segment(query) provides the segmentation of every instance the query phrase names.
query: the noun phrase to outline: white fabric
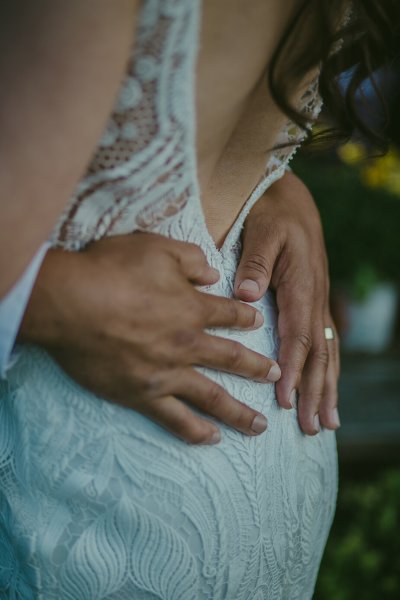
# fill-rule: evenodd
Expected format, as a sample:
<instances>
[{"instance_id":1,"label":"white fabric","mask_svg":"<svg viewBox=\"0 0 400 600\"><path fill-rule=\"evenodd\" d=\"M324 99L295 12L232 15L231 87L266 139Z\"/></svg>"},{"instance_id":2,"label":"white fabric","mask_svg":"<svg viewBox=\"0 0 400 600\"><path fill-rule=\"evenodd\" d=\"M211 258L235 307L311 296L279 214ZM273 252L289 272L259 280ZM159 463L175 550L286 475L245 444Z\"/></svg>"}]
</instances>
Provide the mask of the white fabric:
<instances>
[{"instance_id":1,"label":"white fabric","mask_svg":"<svg viewBox=\"0 0 400 600\"><path fill-rule=\"evenodd\" d=\"M34 283L46 253L50 246L48 242L41 246L22 276L4 298L0 302L0 377L5 377L7 371L15 362L17 358L17 354L14 349L16 339L23 316L31 294Z\"/></svg>"},{"instance_id":2,"label":"white fabric","mask_svg":"<svg viewBox=\"0 0 400 600\"><path fill-rule=\"evenodd\" d=\"M334 510L337 484L335 433L326 430L314 437L304 436L299 429L296 412L279 409L273 387L228 374L203 370L237 398L268 415L270 432L250 438L221 424L222 443L212 447L186 445L142 415L92 395L70 380L43 350L28 347L0 387L0 591L9 599L87 600L310 600ZM240 231L248 211L266 189L284 173L291 149L266 157L266 173L244 207L219 251L205 226L196 176L194 106L194 72L199 24L199 0L143 0L135 51L115 110L92 163L53 234L53 244L74 250L91 240L141 229L200 244L212 266L219 268L221 279L210 291L221 296L231 296L240 253ZM219 331L219 335L236 340L268 356L277 357L276 305L270 292L257 305L266 319L263 328L254 332ZM310 115L317 113L320 104L314 86L303 101ZM279 141L295 140L300 131L288 124Z\"/></svg>"}]
</instances>

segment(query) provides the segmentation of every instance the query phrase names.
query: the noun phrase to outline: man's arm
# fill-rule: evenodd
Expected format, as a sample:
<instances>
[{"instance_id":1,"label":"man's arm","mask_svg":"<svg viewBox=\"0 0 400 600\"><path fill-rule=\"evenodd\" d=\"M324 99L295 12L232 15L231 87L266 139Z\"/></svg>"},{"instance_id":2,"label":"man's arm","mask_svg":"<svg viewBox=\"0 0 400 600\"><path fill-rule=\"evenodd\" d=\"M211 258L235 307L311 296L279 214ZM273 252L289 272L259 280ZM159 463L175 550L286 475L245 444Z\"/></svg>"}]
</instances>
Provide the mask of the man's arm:
<instances>
[{"instance_id":1,"label":"man's arm","mask_svg":"<svg viewBox=\"0 0 400 600\"><path fill-rule=\"evenodd\" d=\"M0 4L0 78L2 89L0 101L0 298L4 296L22 273L49 233L53 225L84 171L109 116L126 67L133 41L138 0L36 0L30 3L23 0L6 0Z\"/></svg>"}]
</instances>

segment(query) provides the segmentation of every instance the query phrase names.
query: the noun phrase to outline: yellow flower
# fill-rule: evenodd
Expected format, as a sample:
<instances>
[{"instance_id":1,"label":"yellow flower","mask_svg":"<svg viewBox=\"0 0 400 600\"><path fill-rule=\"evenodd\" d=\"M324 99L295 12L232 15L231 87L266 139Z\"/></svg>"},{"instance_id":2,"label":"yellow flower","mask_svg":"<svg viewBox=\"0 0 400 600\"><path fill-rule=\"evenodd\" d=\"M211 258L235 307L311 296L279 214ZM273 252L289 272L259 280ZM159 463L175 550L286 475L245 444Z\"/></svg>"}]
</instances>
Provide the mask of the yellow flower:
<instances>
[{"instance_id":1,"label":"yellow flower","mask_svg":"<svg viewBox=\"0 0 400 600\"><path fill-rule=\"evenodd\" d=\"M373 159L367 160L367 154L366 149L361 142L351 141L338 148L338 154L341 160L346 164L350 166L359 166L360 176L365 186L372 188L381 188L395 195L400 196L400 153L396 148L391 147L386 155Z\"/></svg>"},{"instance_id":2,"label":"yellow flower","mask_svg":"<svg viewBox=\"0 0 400 600\"><path fill-rule=\"evenodd\" d=\"M364 147L361 143L350 141L338 148L338 154L343 162L349 165L354 165L360 163L366 156L366 152Z\"/></svg>"},{"instance_id":3,"label":"yellow flower","mask_svg":"<svg viewBox=\"0 0 400 600\"><path fill-rule=\"evenodd\" d=\"M383 176L382 171L377 164L373 164L363 169L361 173L363 182L369 187L374 188L378 188L383 186L385 180Z\"/></svg>"},{"instance_id":4,"label":"yellow flower","mask_svg":"<svg viewBox=\"0 0 400 600\"><path fill-rule=\"evenodd\" d=\"M373 160L362 169L361 174L363 180L366 185L373 188L382 188L396 195L400 195L400 155L398 151L393 148L384 156Z\"/></svg>"}]
</instances>

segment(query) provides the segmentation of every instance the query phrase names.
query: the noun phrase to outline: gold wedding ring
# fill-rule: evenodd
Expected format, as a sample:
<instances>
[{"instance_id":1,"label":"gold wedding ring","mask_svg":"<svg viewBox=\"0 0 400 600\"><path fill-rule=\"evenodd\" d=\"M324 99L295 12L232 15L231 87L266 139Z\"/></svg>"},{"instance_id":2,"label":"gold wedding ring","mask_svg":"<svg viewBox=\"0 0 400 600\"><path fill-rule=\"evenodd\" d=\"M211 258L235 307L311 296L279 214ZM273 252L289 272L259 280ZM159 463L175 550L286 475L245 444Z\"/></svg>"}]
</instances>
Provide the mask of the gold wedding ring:
<instances>
[{"instance_id":1,"label":"gold wedding ring","mask_svg":"<svg viewBox=\"0 0 400 600\"><path fill-rule=\"evenodd\" d=\"M334 330L330 327L325 327L324 330L325 339L328 340L334 340L335 338Z\"/></svg>"}]
</instances>

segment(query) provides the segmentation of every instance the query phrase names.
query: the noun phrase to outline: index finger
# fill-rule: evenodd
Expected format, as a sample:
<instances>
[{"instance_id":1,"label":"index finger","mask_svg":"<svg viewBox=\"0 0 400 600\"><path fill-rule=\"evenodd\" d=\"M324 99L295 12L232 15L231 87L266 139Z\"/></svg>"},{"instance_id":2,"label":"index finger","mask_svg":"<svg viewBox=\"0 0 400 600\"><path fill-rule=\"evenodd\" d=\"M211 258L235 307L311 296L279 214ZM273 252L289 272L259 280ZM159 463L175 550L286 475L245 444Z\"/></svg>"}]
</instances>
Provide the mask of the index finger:
<instances>
[{"instance_id":1,"label":"index finger","mask_svg":"<svg viewBox=\"0 0 400 600\"><path fill-rule=\"evenodd\" d=\"M200 302L203 309L205 327L219 327L246 330L251 330L259 328L263 324L264 320L262 315L258 310L251 306L238 300L221 297L199 291L196 293L201 294Z\"/></svg>"}]
</instances>

